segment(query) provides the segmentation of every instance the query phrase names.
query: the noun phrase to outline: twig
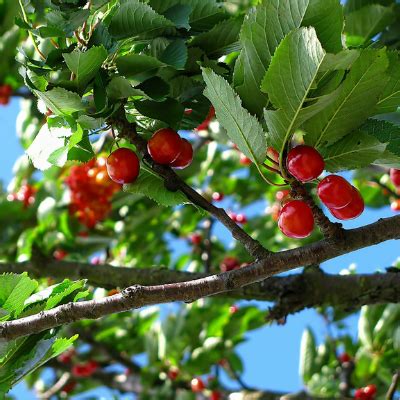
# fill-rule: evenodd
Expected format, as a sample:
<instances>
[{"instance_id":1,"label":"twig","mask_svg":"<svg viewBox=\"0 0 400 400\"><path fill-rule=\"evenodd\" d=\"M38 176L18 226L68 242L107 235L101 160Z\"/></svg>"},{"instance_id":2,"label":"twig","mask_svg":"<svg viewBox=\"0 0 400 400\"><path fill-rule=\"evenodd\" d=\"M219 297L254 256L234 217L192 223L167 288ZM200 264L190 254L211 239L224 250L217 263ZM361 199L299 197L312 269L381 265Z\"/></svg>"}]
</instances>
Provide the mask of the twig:
<instances>
[{"instance_id":1,"label":"twig","mask_svg":"<svg viewBox=\"0 0 400 400\"><path fill-rule=\"evenodd\" d=\"M53 396L57 394L65 385L68 381L72 375L68 372L64 372L55 384L45 392L41 393L38 394L39 399L49 399Z\"/></svg>"},{"instance_id":2,"label":"twig","mask_svg":"<svg viewBox=\"0 0 400 400\"><path fill-rule=\"evenodd\" d=\"M256 240L250 236L228 216L224 209L216 207L183 181L172 169L167 166L154 163L147 150L147 143L144 138L137 134L135 125L128 122L124 117L109 121L119 127L119 136L128 139L139 151L142 155L145 162L153 168L151 169L164 179L166 188L172 191L182 191L192 203L208 212L221 222L231 233L233 237L243 245L249 253L256 259L260 259L268 257L272 253L266 249Z\"/></svg>"},{"instance_id":3,"label":"twig","mask_svg":"<svg viewBox=\"0 0 400 400\"><path fill-rule=\"evenodd\" d=\"M321 209L317 206L314 200L307 190L304 185L297 181L294 181L290 183L292 188L291 192L291 196L296 199L300 199L307 203L311 209L316 223L320 229L325 238L330 239L339 240L343 240L344 230L340 223L334 223L329 220L325 215Z\"/></svg>"},{"instance_id":4,"label":"twig","mask_svg":"<svg viewBox=\"0 0 400 400\"><path fill-rule=\"evenodd\" d=\"M398 370L393 376L392 381L385 398L387 400L394 400L394 396L395 396L400 379L400 370Z\"/></svg>"}]
</instances>

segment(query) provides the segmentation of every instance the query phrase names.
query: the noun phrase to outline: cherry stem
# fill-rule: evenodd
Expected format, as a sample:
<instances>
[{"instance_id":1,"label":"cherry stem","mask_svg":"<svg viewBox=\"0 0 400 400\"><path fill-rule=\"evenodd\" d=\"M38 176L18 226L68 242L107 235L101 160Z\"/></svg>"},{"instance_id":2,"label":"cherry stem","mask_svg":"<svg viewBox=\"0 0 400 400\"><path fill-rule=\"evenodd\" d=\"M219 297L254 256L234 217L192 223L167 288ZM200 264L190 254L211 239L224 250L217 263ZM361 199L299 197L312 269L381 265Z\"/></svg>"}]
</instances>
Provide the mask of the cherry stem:
<instances>
[{"instance_id":1,"label":"cherry stem","mask_svg":"<svg viewBox=\"0 0 400 400\"><path fill-rule=\"evenodd\" d=\"M267 155L266 157L268 161L269 161L274 164L274 165L279 166L279 163Z\"/></svg>"},{"instance_id":2,"label":"cherry stem","mask_svg":"<svg viewBox=\"0 0 400 400\"><path fill-rule=\"evenodd\" d=\"M281 176L282 176L280 171L279 170L267 165L268 164L264 163L260 165L262 165L262 166L271 172L278 174Z\"/></svg>"}]
</instances>

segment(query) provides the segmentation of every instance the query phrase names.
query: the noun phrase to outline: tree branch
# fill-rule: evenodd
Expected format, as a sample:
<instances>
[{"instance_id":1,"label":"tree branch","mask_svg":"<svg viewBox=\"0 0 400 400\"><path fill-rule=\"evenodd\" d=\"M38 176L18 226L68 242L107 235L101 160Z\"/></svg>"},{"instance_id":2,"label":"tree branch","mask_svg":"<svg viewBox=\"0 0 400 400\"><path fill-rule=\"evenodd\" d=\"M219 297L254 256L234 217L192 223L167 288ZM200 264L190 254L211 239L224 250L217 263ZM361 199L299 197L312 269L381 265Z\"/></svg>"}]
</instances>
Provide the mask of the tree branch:
<instances>
[{"instance_id":1,"label":"tree branch","mask_svg":"<svg viewBox=\"0 0 400 400\"><path fill-rule=\"evenodd\" d=\"M344 240L339 242L327 239L299 248L272 254L266 258L242 268L228 272L184 282L150 286L133 286L129 287L119 294L98 300L86 301L66 304L38 314L0 324L0 338L11 339L36 333L59 326L84 319L96 319L114 313L139 308L145 306L177 301L191 302L204 297L238 289L253 283L259 282L274 275L302 266L317 264L349 252L377 244L387 240L400 238L400 215L390 218L382 219L373 224L344 232Z\"/></svg>"},{"instance_id":2,"label":"tree branch","mask_svg":"<svg viewBox=\"0 0 400 400\"><path fill-rule=\"evenodd\" d=\"M393 400L396 393L397 389L400 379L400 370L393 375L393 377L392 382L389 388L385 398L387 400Z\"/></svg>"},{"instance_id":3,"label":"tree branch","mask_svg":"<svg viewBox=\"0 0 400 400\"><path fill-rule=\"evenodd\" d=\"M391 303L400 303L400 292L396 290L400 285L400 272L350 275L332 275L316 271L307 271L306 273L280 277L271 277L261 282L248 285L240 289L222 293L221 296L238 299L266 301L277 303L270 311L269 318L277 320L307 308L313 308L324 305L336 306L347 311L354 310L366 304ZM50 259L37 264L30 261L21 263L0 263L0 273L21 273L28 271L30 275L38 278L49 277L60 280L68 278L74 280L85 279L93 286L109 289L137 284L144 285L168 284L204 278L210 275L165 269L148 268L144 269L121 267L117 267L110 265L96 265L66 261L58 261Z\"/></svg>"},{"instance_id":4,"label":"tree branch","mask_svg":"<svg viewBox=\"0 0 400 400\"><path fill-rule=\"evenodd\" d=\"M265 258L271 253L266 249L256 240L250 236L228 216L224 209L216 207L183 181L170 167L154 163L147 150L147 143L144 138L137 134L135 125L128 122L124 116L118 119L107 121L118 126L119 136L125 138L135 145L138 150L142 155L145 162L153 168L151 169L164 179L166 188L172 191L176 191L180 190L193 204L203 209L212 215L222 223L231 233L234 239L238 241L245 247L249 254L253 256L256 260Z\"/></svg>"}]
</instances>

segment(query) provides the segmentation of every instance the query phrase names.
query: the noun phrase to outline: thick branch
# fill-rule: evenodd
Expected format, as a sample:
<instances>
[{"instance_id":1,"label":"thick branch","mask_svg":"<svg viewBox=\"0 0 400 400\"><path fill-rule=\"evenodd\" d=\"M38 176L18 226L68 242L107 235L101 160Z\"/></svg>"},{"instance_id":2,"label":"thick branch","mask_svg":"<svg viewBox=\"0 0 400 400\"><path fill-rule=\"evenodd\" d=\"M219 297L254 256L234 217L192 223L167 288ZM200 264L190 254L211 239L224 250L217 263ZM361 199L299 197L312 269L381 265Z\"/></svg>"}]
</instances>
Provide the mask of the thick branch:
<instances>
[{"instance_id":1,"label":"thick branch","mask_svg":"<svg viewBox=\"0 0 400 400\"><path fill-rule=\"evenodd\" d=\"M221 296L242 299L275 302L275 306L270 311L270 318L277 320L306 308L313 308L324 305L336 306L347 311L355 310L365 304L392 303L400 303L400 293L397 289L400 285L400 272L352 275L331 275L316 271L307 271L306 273L280 277L272 277L260 282L249 285L239 289L223 293ZM7 272L21 273L28 271L30 275L38 278L49 277L60 280L68 278L74 280L85 279L94 286L109 289L137 284L144 285L166 284L200 279L209 276L204 274L153 268L142 269L122 267L116 267L109 265L96 265L66 261L44 260L37 266L32 262L0 264L0 273Z\"/></svg>"},{"instance_id":2,"label":"thick branch","mask_svg":"<svg viewBox=\"0 0 400 400\"><path fill-rule=\"evenodd\" d=\"M122 293L102 299L66 304L38 314L0 324L0 338L11 339L40 332L48 329L84 319L96 319L113 313L125 311L151 305L177 301L191 302L203 297L237 289L300 266L318 264L346 253L383 242L387 240L400 238L400 215L390 218L382 219L373 224L344 232L344 240L339 242L332 240L324 240L296 249L289 250L273 254L248 266L229 272L185 282L151 286L132 286L125 289Z\"/></svg>"}]
</instances>

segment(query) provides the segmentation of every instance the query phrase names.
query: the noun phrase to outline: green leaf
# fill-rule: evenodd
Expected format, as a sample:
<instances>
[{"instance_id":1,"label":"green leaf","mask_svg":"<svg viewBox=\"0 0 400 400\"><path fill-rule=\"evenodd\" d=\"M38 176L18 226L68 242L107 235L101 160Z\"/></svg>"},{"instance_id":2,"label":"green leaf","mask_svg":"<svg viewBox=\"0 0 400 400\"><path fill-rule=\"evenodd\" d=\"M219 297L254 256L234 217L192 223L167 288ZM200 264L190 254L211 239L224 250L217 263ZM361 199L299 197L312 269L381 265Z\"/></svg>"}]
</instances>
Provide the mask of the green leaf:
<instances>
[{"instance_id":1,"label":"green leaf","mask_svg":"<svg viewBox=\"0 0 400 400\"><path fill-rule=\"evenodd\" d=\"M378 102L377 107L377 114L389 113L397 110L400 104L400 63L399 54L396 52L391 52L387 54L389 58L389 66L388 71L389 79Z\"/></svg>"},{"instance_id":2,"label":"green leaf","mask_svg":"<svg viewBox=\"0 0 400 400\"><path fill-rule=\"evenodd\" d=\"M144 96L145 94L143 91L133 88L129 80L120 76L112 78L110 82L107 87L107 94L109 98L114 100L126 98L133 96Z\"/></svg>"},{"instance_id":3,"label":"green leaf","mask_svg":"<svg viewBox=\"0 0 400 400\"><path fill-rule=\"evenodd\" d=\"M300 350L299 373L304 383L307 383L311 378L314 372L315 366L316 348L316 344L314 336L311 330L307 328L303 333L301 340Z\"/></svg>"},{"instance_id":4,"label":"green leaf","mask_svg":"<svg viewBox=\"0 0 400 400\"><path fill-rule=\"evenodd\" d=\"M160 57L160 61L173 67L177 69L184 69L188 56L188 51L184 40L178 39L170 43L164 51Z\"/></svg>"},{"instance_id":5,"label":"green leaf","mask_svg":"<svg viewBox=\"0 0 400 400\"><path fill-rule=\"evenodd\" d=\"M189 5L177 4L166 10L163 14L166 18L173 22L176 27L185 29L190 31L190 25L189 23L190 15L192 11L192 7Z\"/></svg>"},{"instance_id":6,"label":"green leaf","mask_svg":"<svg viewBox=\"0 0 400 400\"><path fill-rule=\"evenodd\" d=\"M157 58L145 55L131 54L117 58L116 63L119 73L127 78L132 79L133 84L138 84L151 77L157 72L159 68L165 65L160 61Z\"/></svg>"},{"instance_id":7,"label":"green leaf","mask_svg":"<svg viewBox=\"0 0 400 400\"><path fill-rule=\"evenodd\" d=\"M112 36L119 39L134 37L144 34L153 36L157 36L163 29L174 26L174 24L163 16L158 14L148 5L143 3L138 0L123 0L120 5L117 11L112 18L109 28L109 31Z\"/></svg>"},{"instance_id":8,"label":"green leaf","mask_svg":"<svg viewBox=\"0 0 400 400\"><path fill-rule=\"evenodd\" d=\"M239 35L243 20L243 17L239 16L223 21L212 28L212 29L197 36L190 42L192 46L200 47L202 49L210 56L218 57L236 51L240 51Z\"/></svg>"},{"instance_id":9,"label":"green leaf","mask_svg":"<svg viewBox=\"0 0 400 400\"><path fill-rule=\"evenodd\" d=\"M87 283L83 280L74 282L67 279L61 283L55 286L52 291L46 303L45 310L50 310L58 305L63 304L69 301L72 301L71 296L73 293L74 295L78 292L84 291L85 283Z\"/></svg>"},{"instance_id":10,"label":"green leaf","mask_svg":"<svg viewBox=\"0 0 400 400\"><path fill-rule=\"evenodd\" d=\"M368 349L373 349L373 331L375 324L377 320L376 312L377 308L373 306L364 306L361 308L361 312L358 324L358 336L360 343Z\"/></svg>"},{"instance_id":11,"label":"green leaf","mask_svg":"<svg viewBox=\"0 0 400 400\"><path fill-rule=\"evenodd\" d=\"M379 142L387 145L386 150L379 159L375 160L375 164L381 165L387 167L400 168L400 127L392 124L386 121L381 121L373 119L369 119L365 124L360 127L360 131L364 132L379 140Z\"/></svg>"},{"instance_id":12,"label":"green leaf","mask_svg":"<svg viewBox=\"0 0 400 400\"><path fill-rule=\"evenodd\" d=\"M4 274L0 275L0 310L3 311L3 310L7 311L7 315L5 318L0 315L0 320L4 320L9 318L11 314L15 319L23 310L25 301L32 293L36 289L38 285L36 281L30 279L27 275L27 272L20 275L14 274Z\"/></svg>"},{"instance_id":13,"label":"green leaf","mask_svg":"<svg viewBox=\"0 0 400 400\"><path fill-rule=\"evenodd\" d=\"M150 100L143 100L135 101L135 107L141 114L150 118L162 121L167 123L174 128L178 128L179 123L183 117L184 111L184 106L173 98L168 98L161 102Z\"/></svg>"},{"instance_id":14,"label":"green leaf","mask_svg":"<svg viewBox=\"0 0 400 400\"><path fill-rule=\"evenodd\" d=\"M308 5L309 0L292 0L288 1L272 0L263 0L261 4L257 7L255 11L251 11L244 21L240 36L240 41L242 48L240 55L235 65L234 76L234 88L241 98L245 107L252 113L261 114L263 109L267 103L267 96L260 91L260 84L265 75L274 52L283 38L292 30L300 27Z\"/></svg>"},{"instance_id":15,"label":"green leaf","mask_svg":"<svg viewBox=\"0 0 400 400\"><path fill-rule=\"evenodd\" d=\"M55 128L49 129L48 124L44 124L36 137L26 152L35 167L40 170L45 170L54 165L63 166L67 159L67 146L65 146L65 138L71 136L71 131L66 128ZM51 162L48 160L52 155Z\"/></svg>"},{"instance_id":16,"label":"green leaf","mask_svg":"<svg viewBox=\"0 0 400 400\"><path fill-rule=\"evenodd\" d=\"M388 61L384 50L364 50L359 57L354 63L345 80L337 90L337 98L320 112L306 122L304 126L306 133L305 139L306 143L318 148L334 142L338 140L361 125L374 111L378 99L385 86L387 81L385 72L388 65Z\"/></svg>"},{"instance_id":17,"label":"green leaf","mask_svg":"<svg viewBox=\"0 0 400 400\"><path fill-rule=\"evenodd\" d=\"M330 172L355 169L366 167L381 157L386 148L386 144L381 143L375 138L361 131L359 132L354 132L346 136L342 139L329 147L321 148L321 153L325 162L325 169Z\"/></svg>"},{"instance_id":18,"label":"green leaf","mask_svg":"<svg viewBox=\"0 0 400 400\"><path fill-rule=\"evenodd\" d=\"M169 191L165 188L163 179L146 170L142 170L140 175L136 181L132 184L128 185L124 185L124 191L129 193L136 194L142 194L152 199L161 205L166 206L172 206L189 203L188 199L186 197L183 193L179 191L175 192Z\"/></svg>"},{"instance_id":19,"label":"green leaf","mask_svg":"<svg viewBox=\"0 0 400 400\"><path fill-rule=\"evenodd\" d=\"M347 44L358 45L363 44L381 31L394 20L394 14L391 8L376 4L370 4L355 11L347 15L345 28L347 35Z\"/></svg>"},{"instance_id":20,"label":"green leaf","mask_svg":"<svg viewBox=\"0 0 400 400\"><path fill-rule=\"evenodd\" d=\"M75 78L74 82L76 83L79 90L85 89L87 85L94 77L107 57L107 52L103 46L93 47L85 52L80 51L77 47L72 53L64 53L63 56L70 71L75 74Z\"/></svg>"},{"instance_id":21,"label":"green leaf","mask_svg":"<svg viewBox=\"0 0 400 400\"><path fill-rule=\"evenodd\" d=\"M339 0L310 0L308 7L303 19L302 26L308 27L309 26L313 26L316 30L319 41L326 52L333 53L339 52L342 48L342 33L344 24L343 13L343 8Z\"/></svg>"},{"instance_id":22,"label":"green leaf","mask_svg":"<svg viewBox=\"0 0 400 400\"><path fill-rule=\"evenodd\" d=\"M263 80L261 88L263 92L268 93L271 102L277 110L266 110L264 114L269 131L269 143L281 154L299 124L301 110L314 83L325 54L313 28L300 28L291 32L281 43L275 53L270 66Z\"/></svg>"},{"instance_id":23,"label":"green leaf","mask_svg":"<svg viewBox=\"0 0 400 400\"><path fill-rule=\"evenodd\" d=\"M267 147L265 135L262 127L257 118L251 115L242 105L239 97L224 78L217 75L210 69L203 69L203 75L206 85L205 95L212 103L216 111L217 118L221 124L226 130L229 137L238 147L241 151L255 163L261 163L265 160Z\"/></svg>"},{"instance_id":24,"label":"green leaf","mask_svg":"<svg viewBox=\"0 0 400 400\"><path fill-rule=\"evenodd\" d=\"M393 336L394 330L398 325L398 321L400 316L400 304L387 304L381 317L376 324L373 331L374 339L374 344L378 344L383 345L387 340Z\"/></svg>"},{"instance_id":25,"label":"green leaf","mask_svg":"<svg viewBox=\"0 0 400 400\"><path fill-rule=\"evenodd\" d=\"M149 3L156 11L165 15L167 10L178 3L184 5L191 6L191 11L189 21L192 30L197 31L208 31L216 24L227 17L223 7L214 0L204 0L200 1L196 0L150 0Z\"/></svg>"},{"instance_id":26,"label":"green leaf","mask_svg":"<svg viewBox=\"0 0 400 400\"><path fill-rule=\"evenodd\" d=\"M70 115L75 112L82 111L85 109L80 96L76 93L69 91L59 87L56 87L49 91L43 92L36 90L34 92L46 105L54 114L59 115Z\"/></svg>"}]
</instances>

